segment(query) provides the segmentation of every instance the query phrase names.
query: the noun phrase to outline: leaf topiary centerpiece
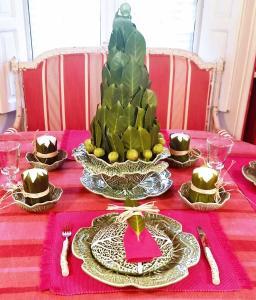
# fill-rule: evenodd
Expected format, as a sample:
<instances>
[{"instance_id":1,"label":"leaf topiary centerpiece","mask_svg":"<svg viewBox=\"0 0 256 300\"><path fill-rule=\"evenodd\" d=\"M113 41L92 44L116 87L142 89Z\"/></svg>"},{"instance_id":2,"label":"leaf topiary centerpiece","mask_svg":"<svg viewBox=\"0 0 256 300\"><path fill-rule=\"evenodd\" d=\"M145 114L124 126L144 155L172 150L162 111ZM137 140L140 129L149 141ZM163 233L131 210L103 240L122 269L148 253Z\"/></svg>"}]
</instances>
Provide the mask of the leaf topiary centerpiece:
<instances>
[{"instance_id":1,"label":"leaf topiary centerpiece","mask_svg":"<svg viewBox=\"0 0 256 300\"><path fill-rule=\"evenodd\" d=\"M111 163L118 161L123 162L126 160L137 161L139 158L148 161L153 160L154 156L162 152L165 141L159 132L159 125L156 118L156 106L157 102L155 93L150 88L150 83L148 71L144 63L144 59L146 52L146 44L143 35L137 30L135 25L131 21L131 9L128 3L123 3L117 13L114 19L112 32L108 48L108 55L107 62L104 66L102 72L101 97L101 105L98 106L96 114L91 124L91 139L85 141L85 147L88 152Z\"/></svg>"},{"instance_id":2,"label":"leaf topiary centerpiece","mask_svg":"<svg viewBox=\"0 0 256 300\"><path fill-rule=\"evenodd\" d=\"M125 197L133 188L143 184L151 175L157 174L159 193L167 190L171 184L169 180L168 163L161 161L169 156L169 150L164 148L165 140L159 132L159 125L156 118L156 106L157 102L155 93L150 88L149 74L144 63L146 51L146 44L143 36L131 21L130 6L126 3L121 5L115 16L113 24L113 30L110 38L107 61L102 70L101 97L101 103L98 107L90 127L91 137L73 151L76 160L84 166L84 176L81 182L87 188L94 190L93 185L103 189L102 185L107 184L113 191L117 191L115 198ZM150 187L147 183L147 188L141 186L140 188L145 191L143 195L141 193L139 199L150 196ZM161 174L169 182L167 186L161 184Z\"/></svg>"}]
</instances>

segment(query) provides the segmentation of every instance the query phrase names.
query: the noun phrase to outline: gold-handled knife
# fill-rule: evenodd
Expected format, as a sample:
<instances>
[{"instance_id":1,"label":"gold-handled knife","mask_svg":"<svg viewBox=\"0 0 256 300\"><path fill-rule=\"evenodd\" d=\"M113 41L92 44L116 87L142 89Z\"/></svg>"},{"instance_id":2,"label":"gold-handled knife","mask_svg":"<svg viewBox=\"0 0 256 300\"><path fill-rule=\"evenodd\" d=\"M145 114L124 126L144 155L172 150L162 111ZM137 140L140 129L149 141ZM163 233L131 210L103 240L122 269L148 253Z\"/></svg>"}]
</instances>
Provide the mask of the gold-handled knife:
<instances>
[{"instance_id":1,"label":"gold-handled knife","mask_svg":"<svg viewBox=\"0 0 256 300\"><path fill-rule=\"evenodd\" d=\"M201 227L197 227L197 230L203 247L205 255L209 264L211 269L212 279L212 283L216 285L218 285L220 284L220 280L219 271L217 264L214 258L210 248L208 242L205 232L203 231Z\"/></svg>"}]
</instances>

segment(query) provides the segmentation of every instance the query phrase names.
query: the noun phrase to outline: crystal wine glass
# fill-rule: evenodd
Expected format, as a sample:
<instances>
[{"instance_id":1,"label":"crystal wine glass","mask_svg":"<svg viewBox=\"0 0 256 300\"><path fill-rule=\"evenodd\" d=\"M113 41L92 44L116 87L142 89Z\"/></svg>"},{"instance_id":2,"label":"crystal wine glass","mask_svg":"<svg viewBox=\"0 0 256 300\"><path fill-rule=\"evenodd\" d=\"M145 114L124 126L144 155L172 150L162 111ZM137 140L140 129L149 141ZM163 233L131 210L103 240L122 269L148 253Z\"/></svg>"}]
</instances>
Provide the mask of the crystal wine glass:
<instances>
[{"instance_id":1,"label":"crystal wine glass","mask_svg":"<svg viewBox=\"0 0 256 300\"><path fill-rule=\"evenodd\" d=\"M231 138L225 137L218 135L219 136L215 136L207 138L207 147L208 151L207 160L207 165L212 168L218 171L220 171L223 169L224 165L225 162L232 149L234 143L233 142Z\"/></svg>"},{"instance_id":2,"label":"crystal wine glass","mask_svg":"<svg viewBox=\"0 0 256 300\"><path fill-rule=\"evenodd\" d=\"M20 143L13 141L3 141L5 142L0 142L0 163L1 173L6 176L7 176L7 182L1 185L3 186L1 187L7 190L11 189L15 182L15 179L16 175L19 171L19 164L20 150L21 146Z\"/></svg>"}]
</instances>

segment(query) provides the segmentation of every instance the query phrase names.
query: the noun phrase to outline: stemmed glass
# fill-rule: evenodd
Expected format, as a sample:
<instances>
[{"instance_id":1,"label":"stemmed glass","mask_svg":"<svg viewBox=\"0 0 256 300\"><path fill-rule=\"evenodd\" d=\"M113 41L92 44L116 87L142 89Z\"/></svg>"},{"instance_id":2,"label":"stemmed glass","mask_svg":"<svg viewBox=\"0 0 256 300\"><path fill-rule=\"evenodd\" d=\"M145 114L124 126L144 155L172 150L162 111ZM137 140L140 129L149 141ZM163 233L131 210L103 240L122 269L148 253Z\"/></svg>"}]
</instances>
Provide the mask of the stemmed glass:
<instances>
[{"instance_id":1,"label":"stemmed glass","mask_svg":"<svg viewBox=\"0 0 256 300\"><path fill-rule=\"evenodd\" d=\"M8 190L12 188L15 183L16 174L19 172L19 164L20 150L21 146L20 143L13 141L3 141L5 142L0 142L0 163L1 173L6 176L7 176L7 182L1 185L2 189Z\"/></svg>"},{"instance_id":2,"label":"stemmed glass","mask_svg":"<svg viewBox=\"0 0 256 300\"><path fill-rule=\"evenodd\" d=\"M223 168L226 160L232 149L234 143L233 142L231 138L226 137L218 135L219 136L215 136L207 138L207 148L208 152L207 159L207 165L212 168L220 172Z\"/></svg>"}]
</instances>

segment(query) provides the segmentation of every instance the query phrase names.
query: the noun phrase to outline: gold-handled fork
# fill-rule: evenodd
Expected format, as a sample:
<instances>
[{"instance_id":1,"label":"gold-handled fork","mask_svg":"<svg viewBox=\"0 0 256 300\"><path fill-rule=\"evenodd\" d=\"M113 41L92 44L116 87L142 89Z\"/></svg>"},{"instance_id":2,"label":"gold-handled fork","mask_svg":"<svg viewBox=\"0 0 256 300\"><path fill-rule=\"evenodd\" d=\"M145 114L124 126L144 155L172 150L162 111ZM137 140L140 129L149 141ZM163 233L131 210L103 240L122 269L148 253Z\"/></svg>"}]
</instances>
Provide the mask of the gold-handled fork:
<instances>
[{"instance_id":1,"label":"gold-handled fork","mask_svg":"<svg viewBox=\"0 0 256 300\"><path fill-rule=\"evenodd\" d=\"M69 269L67 257L69 245L69 237L71 236L72 232L70 228L69 227L65 227L62 232L62 236L66 239L64 239L60 258L60 263L62 275L63 276L65 277L69 275Z\"/></svg>"}]
</instances>

